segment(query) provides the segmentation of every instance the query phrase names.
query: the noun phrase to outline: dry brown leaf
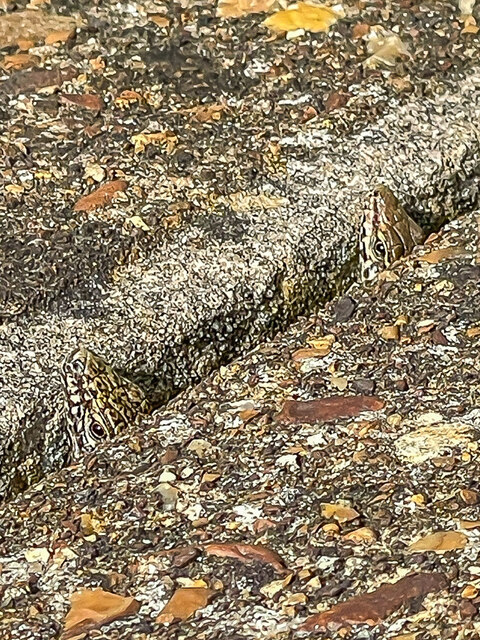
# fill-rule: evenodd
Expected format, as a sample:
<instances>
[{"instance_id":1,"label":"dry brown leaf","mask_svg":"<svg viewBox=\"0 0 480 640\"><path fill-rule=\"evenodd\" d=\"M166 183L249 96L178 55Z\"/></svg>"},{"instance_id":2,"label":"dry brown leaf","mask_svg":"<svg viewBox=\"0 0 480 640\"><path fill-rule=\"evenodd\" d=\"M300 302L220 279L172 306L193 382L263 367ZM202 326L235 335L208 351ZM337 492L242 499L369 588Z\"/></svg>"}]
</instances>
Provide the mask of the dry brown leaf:
<instances>
[{"instance_id":1,"label":"dry brown leaf","mask_svg":"<svg viewBox=\"0 0 480 640\"><path fill-rule=\"evenodd\" d=\"M477 34L480 28L477 25L476 20L473 15L467 15L469 16L465 16L464 25L464 27L461 32L463 34Z\"/></svg>"},{"instance_id":2,"label":"dry brown leaf","mask_svg":"<svg viewBox=\"0 0 480 640\"><path fill-rule=\"evenodd\" d=\"M76 19L69 17L56 15L39 10L27 10L12 12L0 15L0 41L2 47L13 46L21 39L35 42L39 42L46 39L50 33L63 30L72 32L76 27Z\"/></svg>"},{"instance_id":3,"label":"dry brown leaf","mask_svg":"<svg viewBox=\"0 0 480 640\"><path fill-rule=\"evenodd\" d=\"M170 23L170 21L165 15L158 13L153 13L155 14L150 14L149 13L148 18L152 21L158 26L162 28L168 27Z\"/></svg>"},{"instance_id":4,"label":"dry brown leaf","mask_svg":"<svg viewBox=\"0 0 480 640\"><path fill-rule=\"evenodd\" d=\"M370 32L371 26L365 23L357 23L353 28L352 32L352 36L353 40L362 38Z\"/></svg>"},{"instance_id":5,"label":"dry brown leaf","mask_svg":"<svg viewBox=\"0 0 480 640\"><path fill-rule=\"evenodd\" d=\"M282 559L277 553L261 545L253 545L241 543L211 543L204 546L204 549L207 555L212 555L220 557L230 557L240 560L245 563L250 563L256 561L271 565L276 571L283 574L288 572Z\"/></svg>"},{"instance_id":6,"label":"dry brown leaf","mask_svg":"<svg viewBox=\"0 0 480 640\"><path fill-rule=\"evenodd\" d=\"M468 599L472 599L476 598L479 592L479 588L476 586L471 584L467 584L464 588L461 593L461 597L464 598Z\"/></svg>"},{"instance_id":7,"label":"dry brown leaf","mask_svg":"<svg viewBox=\"0 0 480 640\"><path fill-rule=\"evenodd\" d=\"M140 607L140 603L132 597L125 597L105 591L99 588L92 590L87 589L71 594L71 608L66 617L62 639L65 640L98 628L108 623L137 613Z\"/></svg>"},{"instance_id":8,"label":"dry brown leaf","mask_svg":"<svg viewBox=\"0 0 480 640\"><path fill-rule=\"evenodd\" d=\"M310 616L300 628L301 631L313 631L334 630L356 624L367 624L371 626L377 625L395 611L413 601L419 601L427 594L441 590L447 586L447 582L444 576L438 573L420 573L407 576L392 584L384 584L374 591L358 595L336 605L326 611Z\"/></svg>"},{"instance_id":9,"label":"dry brown leaf","mask_svg":"<svg viewBox=\"0 0 480 640\"><path fill-rule=\"evenodd\" d=\"M334 518L337 522L342 523L348 522L360 516L360 514L354 509L340 504L330 503L323 503L321 506L321 515L326 518Z\"/></svg>"},{"instance_id":10,"label":"dry brown leaf","mask_svg":"<svg viewBox=\"0 0 480 640\"><path fill-rule=\"evenodd\" d=\"M468 329L467 329L466 333L467 337L472 338L480 336L480 327L472 327Z\"/></svg>"},{"instance_id":11,"label":"dry brown leaf","mask_svg":"<svg viewBox=\"0 0 480 640\"><path fill-rule=\"evenodd\" d=\"M227 106L223 104L208 104L206 105L200 105L196 107L186 110L187 113L190 113L193 119L201 123L205 123L217 121L221 119L223 113L227 108Z\"/></svg>"},{"instance_id":12,"label":"dry brown leaf","mask_svg":"<svg viewBox=\"0 0 480 640\"><path fill-rule=\"evenodd\" d=\"M113 180L101 186L88 195L81 198L77 202L74 207L74 211L84 211L88 212L100 207L106 206L110 203L117 192L125 191L128 185L127 181L121 180Z\"/></svg>"},{"instance_id":13,"label":"dry brown leaf","mask_svg":"<svg viewBox=\"0 0 480 640\"><path fill-rule=\"evenodd\" d=\"M367 527L362 527L350 532L342 537L346 540L350 540L356 544L367 543L369 544L375 542L377 537L375 532L371 528Z\"/></svg>"},{"instance_id":14,"label":"dry brown leaf","mask_svg":"<svg viewBox=\"0 0 480 640\"><path fill-rule=\"evenodd\" d=\"M171 154L174 150L178 140L176 135L172 131L166 130L166 131L154 133L143 133L137 134L131 137L131 141L135 147L135 153L142 153L149 144L164 144L168 154Z\"/></svg>"},{"instance_id":15,"label":"dry brown leaf","mask_svg":"<svg viewBox=\"0 0 480 640\"><path fill-rule=\"evenodd\" d=\"M293 577L293 573L290 573L283 579L273 581L261 587L260 592L265 596L269 598L273 597L278 593L282 591L291 582Z\"/></svg>"},{"instance_id":16,"label":"dry brown leaf","mask_svg":"<svg viewBox=\"0 0 480 640\"><path fill-rule=\"evenodd\" d=\"M68 94L64 93L60 95L61 103L70 104L88 109L94 111L99 112L103 107L103 102L99 95L93 94Z\"/></svg>"},{"instance_id":17,"label":"dry brown leaf","mask_svg":"<svg viewBox=\"0 0 480 640\"><path fill-rule=\"evenodd\" d=\"M45 40L45 44L50 45L67 42L71 38L72 38L75 33L75 29L71 28L67 29L56 30L51 32L46 36Z\"/></svg>"},{"instance_id":18,"label":"dry brown leaf","mask_svg":"<svg viewBox=\"0 0 480 640\"><path fill-rule=\"evenodd\" d=\"M425 536L412 544L407 549L412 552L434 551L440 553L453 550L462 549L466 546L468 539L466 535L459 531L439 531Z\"/></svg>"},{"instance_id":19,"label":"dry brown leaf","mask_svg":"<svg viewBox=\"0 0 480 640\"><path fill-rule=\"evenodd\" d=\"M1 65L5 70L17 70L27 68L33 66L39 62L39 58L34 55L26 53L16 53L18 54L6 55L4 56Z\"/></svg>"},{"instance_id":20,"label":"dry brown leaf","mask_svg":"<svg viewBox=\"0 0 480 640\"><path fill-rule=\"evenodd\" d=\"M335 337L333 334L329 334L321 337L316 337L308 338L307 341L308 344L315 349L321 351L325 351L326 356L330 351L332 346L335 341Z\"/></svg>"},{"instance_id":21,"label":"dry brown leaf","mask_svg":"<svg viewBox=\"0 0 480 640\"><path fill-rule=\"evenodd\" d=\"M462 247L456 247L452 246L441 249L431 251L428 253L423 255L418 258L421 261L427 262L429 264L437 264L441 262L446 259L460 257L464 257L469 255L467 251Z\"/></svg>"},{"instance_id":22,"label":"dry brown leaf","mask_svg":"<svg viewBox=\"0 0 480 640\"><path fill-rule=\"evenodd\" d=\"M213 589L201 587L184 587L177 589L156 619L156 623L169 624L177 620L183 621L188 619L198 610L205 607L209 602L214 594L217 593Z\"/></svg>"},{"instance_id":23,"label":"dry brown leaf","mask_svg":"<svg viewBox=\"0 0 480 640\"><path fill-rule=\"evenodd\" d=\"M326 356L330 351L329 347L325 349L305 348L300 348L292 354L292 360L295 362L302 362L309 359L316 358L321 358Z\"/></svg>"},{"instance_id":24,"label":"dry brown leaf","mask_svg":"<svg viewBox=\"0 0 480 640\"><path fill-rule=\"evenodd\" d=\"M400 329L398 325L386 325L378 330L379 336L385 340L394 340L398 341L400 337Z\"/></svg>"},{"instance_id":25,"label":"dry brown leaf","mask_svg":"<svg viewBox=\"0 0 480 640\"><path fill-rule=\"evenodd\" d=\"M344 396L336 395L330 397L306 401L289 400L285 401L282 409L276 418L278 422L313 424L344 418L354 417L365 411L378 411L384 408L385 404L383 400L376 396L356 395L358 396Z\"/></svg>"},{"instance_id":26,"label":"dry brown leaf","mask_svg":"<svg viewBox=\"0 0 480 640\"><path fill-rule=\"evenodd\" d=\"M276 1L277 0L219 0L217 8L217 16L225 18L233 18L255 13L265 12L269 11Z\"/></svg>"},{"instance_id":27,"label":"dry brown leaf","mask_svg":"<svg viewBox=\"0 0 480 640\"><path fill-rule=\"evenodd\" d=\"M459 522L459 526L463 529L468 530L476 528L480 528L480 520L460 520Z\"/></svg>"},{"instance_id":28,"label":"dry brown leaf","mask_svg":"<svg viewBox=\"0 0 480 640\"><path fill-rule=\"evenodd\" d=\"M273 31L279 33L295 31L301 29L315 33L328 31L328 29L338 21L340 15L330 7L319 5L312 5L305 2L298 2L285 10L279 11L268 17L263 23Z\"/></svg>"},{"instance_id":29,"label":"dry brown leaf","mask_svg":"<svg viewBox=\"0 0 480 640\"><path fill-rule=\"evenodd\" d=\"M371 54L364 62L364 66L368 68L376 68L379 66L385 66L389 67L393 66L398 58L410 55L408 50L398 35L394 34L372 33L367 48L368 52Z\"/></svg>"},{"instance_id":30,"label":"dry brown leaf","mask_svg":"<svg viewBox=\"0 0 480 640\"><path fill-rule=\"evenodd\" d=\"M32 40L25 38L19 38L17 42L17 45L20 51L27 51L31 48L35 46L35 42Z\"/></svg>"},{"instance_id":31,"label":"dry brown leaf","mask_svg":"<svg viewBox=\"0 0 480 640\"><path fill-rule=\"evenodd\" d=\"M120 95L115 98L114 102L115 106L122 109L126 108L132 104L136 102L141 103L143 100L143 96L139 93L135 91L131 90L125 90L120 93Z\"/></svg>"},{"instance_id":32,"label":"dry brown leaf","mask_svg":"<svg viewBox=\"0 0 480 640\"><path fill-rule=\"evenodd\" d=\"M479 494L477 491L469 489L461 489L459 493L462 499L466 504L470 505L474 505L478 503L479 501Z\"/></svg>"}]
</instances>

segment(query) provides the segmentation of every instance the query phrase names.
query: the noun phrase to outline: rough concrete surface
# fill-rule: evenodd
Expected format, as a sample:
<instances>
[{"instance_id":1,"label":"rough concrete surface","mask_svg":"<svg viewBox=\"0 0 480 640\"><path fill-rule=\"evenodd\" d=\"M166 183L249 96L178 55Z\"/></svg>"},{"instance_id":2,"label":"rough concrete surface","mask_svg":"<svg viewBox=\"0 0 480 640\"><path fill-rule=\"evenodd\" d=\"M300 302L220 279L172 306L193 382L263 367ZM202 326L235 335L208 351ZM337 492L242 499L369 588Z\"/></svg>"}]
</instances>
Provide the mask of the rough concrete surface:
<instances>
[{"instance_id":1,"label":"rough concrete surface","mask_svg":"<svg viewBox=\"0 0 480 640\"><path fill-rule=\"evenodd\" d=\"M82 344L145 386L158 404L214 367L240 353L302 311L326 299L352 276L359 215L367 192L379 180L392 187L419 222L433 226L473 206L478 196L478 133L475 125L480 115L480 72L468 62L463 73L433 79L428 90L396 94L387 82L391 72L376 71L348 85L352 114L360 103L353 125L342 130L341 122L348 119L348 106L309 120L288 120L287 114L313 101L312 85L282 88L263 79L254 57L234 61L229 68L248 84L216 88L209 77L210 98L225 102L226 116L220 123L196 127L180 113L179 94L186 101L195 58L182 58L186 76L183 95L176 75L146 73L146 59L134 66L121 57L124 38L148 55L152 42L142 41L142 26L132 33L130 22L145 23L146 18L106 3L85 12L73 46L55 49L39 46L34 51L54 66L74 62L80 69L56 80L53 95L30 85L41 81L29 71L11 72L0 86L9 103L3 105L2 139L6 141L4 184L16 187L5 191L0 200L0 230L2 317L0 332L0 459L4 474L0 492L17 491L46 471L61 465L65 457L65 432L62 426L63 394L59 371L64 358ZM129 185L111 204L91 211L75 210L75 202L108 179L124 179ZM132 135L166 129L176 135L178 149L170 154L153 146L133 150ZM65 95L94 92L102 95L105 103L101 114L70 114ZM119 110L114 98L124 86L154 96L134 112ZM279 50L300 45L281 43L262 48L258 58L272 63ZM326 35L317 35L317 47L333 46ZM76 9L73 5L52 5L59 13ZM250 107L257 129L247 127ZM24 150L18 162L11 161L13 151ZM248 18L262 34L258 17ZM271 110L272 103L284 110L280 115ZM260 156L261 172L252 168ZM198 42L207 37L199 26ZM264 114L260 119L251 105Z\"/></svg>"}]
</instances>

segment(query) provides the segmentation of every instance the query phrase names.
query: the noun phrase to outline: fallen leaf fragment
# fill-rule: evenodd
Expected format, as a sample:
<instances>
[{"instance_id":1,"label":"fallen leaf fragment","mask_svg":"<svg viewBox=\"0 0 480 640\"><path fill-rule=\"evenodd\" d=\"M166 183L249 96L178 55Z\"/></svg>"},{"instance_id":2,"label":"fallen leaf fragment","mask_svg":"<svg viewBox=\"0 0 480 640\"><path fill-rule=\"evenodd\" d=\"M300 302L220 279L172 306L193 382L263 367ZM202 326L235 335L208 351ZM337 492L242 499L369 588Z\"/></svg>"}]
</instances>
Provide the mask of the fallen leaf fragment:
<instances>
[{"instance_id":1,"label":"fallen leaf fragment","mask_svg":"<svg viewBox=\"0 0 480 640\"><path fill-rule=\"evenodd\" d=\"M362 38L370 32L371 26L365 23L356 23L352 30L352 36L353 40Z\"/></svg>"},{"instance_id":2,"label":"fallen leaf fragment","mask_svg":"<svg viewBox=\"0 0 480 640\"><path fill-rule=\"evenodd\" d=\"M188 619L198 610L206 606L216 592L213 589L201 587L184 587L177 589L156 619L156 623L169 624L177 620L183 621Z\"/></svg>"},{"instance_id":3,"label":"fallen leaf fragment","mask_svg":"<svg viewBox=\"0 0 480 640\"><path fill-rule=\"evenodd\" d=\"M314 424L318 422L329 421L341 418L347 418L354 417L365 411L377 411L382 409L385 405L384 401L375 396L357 395L359 396L333 396L325 398L307 401L286 400L281 411L277 416L277 420L288 423L297 423Z\"/></svg>"},{"instance_id":4,"label":"fallen leaf fragment","mask_svg":"<svg viewBox=\"0 0 480 640\"><path fill-rule=\"evenodd\" d=\"M305 360L316 358L320 358L324 357L329 354L329 350L324 349L306 348L301 348L297 350L292 354L292 360L295 362L301 362Z\"/></svg>"},{"instance_id":5,"label":"fallen leaf fragment","mask_svg":"<svg viewBox=\"0 0 480 640\"><path fill-rule=\"evenodd\" d=\"M400 330L398 325L387 325L379 329L379 336L385 340L394 340L398 341L400 337Z\"/></svg>"},{"instance_id":6,"label":"fallen leaf fragment","mask_svg":"<svg viewBox=\"0 0 480 640\"><path fill-rule=\"evenodd\" d=\"M206 123L210 122L219 121L223 113L227 108L225 104L209 104L205 105L200 105L191 109L186 110L186 112L190 113L193 119L201 123Z\"/></svg>"},{"instance_id":7,"label":"fallen leaf fragment","mask_svg":"<svg viewBox=\"0 0 480 640\"><path fill-rule=\"evenodd\" d=\"M461 489L459 493L462 499L466 504L470 505L474 505L478 503L479 501L479 494L477 491L469 489Z\"/></svg>"},{"instance_id":8,"label":"fallen leaf fragment","mask_svg":"<svg viewBox=\"0 0 480 640\"><path fill-rule=\"evenodd\" d=\"M357 544L367 543L368 544L375 542L377 537L375 532L371 528L367 527L361 527L344 535L342 539L351 541Z\"/></svg>"},{"instance_id":9,"label":"fallen leaf fragment","mask_svg":"<svg viewBox=\"0 0 480 640\"><path fill-rule=\"evenodd\" d=\"M131 137L131 141L134 145L135 149L134 148L136 154L143 152L148 145L153 144L164 144L168 154L172 153L177 143L177 137L173 132L166 130L167 131L152 133L143 133L137 134Z\"/></svg>"},{"instance_id":10,"label":"fallen leaf fragment","mask_svg":"<svg viewBox=\"0 0 480 640\"><path fill-rule=\"evenodd\" d=\"M459 526L464 529L467 530L478 528L480 528L480 520L460 520L459 522Z\"/></svg>"},{"instance_id":11,"label":"fallen leaf fragment","mask_svg":"<svg viewBox=\"0 0 480 640\"><path fill-rule=\"evenodd\" d=\"M67 42L71 38L72 38L75 33L74 27L69 29L65 29L55 30L49 33L45 38L45 45L51 45L59 43Z\"/></svg>"},{"instance_id":12,"label":"fallen leaf fragment","mask_svg":"<svg viewBox=\"0 0 480 640\"><path fill-rule=\"evenodd\" d=\"M219 0L217 8L217 17L230 18L240 17L245 15L269 11L275 2L277 0Z\"/></svg>"},{"instance_id":13,"label":"fallen leaf fragment","mask_svg":"<svg viewBox=\"0 0 480 640\"><path fill-rule=\"evenodd\" d=\"M475 438L475 434L471 425L464 423L451 423L441 422L421 427L401 436L395 441L394 445L397 456L402 459L417 464L419 464L444 454L458 447L461 448L467 447ZM406 426L418 424L418 422L406 422Z\"/></svg>"},{"instance_id":14,"label":"fallen leaf fragment","mask_svg":"<svg viewBox=\"0 0 480 640\"><path fill-rule=\"evenodd\" d=\"M371 54L364 62L364 66L368 68L376 68L379 66L385 66L389 67L393 66L398 58L410 55L408 50L400 38L397 34L385 33L371 32L369 41L367 47L368 52Z\"/></svg>"},{"instance_id":15,"label":"fallen leaf fragment","mask_svg":"<svg viewBox=\"0 0 480 640\"><path fill-rule=\"evenodd\" d=\"M141 103L143 100L143 96L139 93L135 91L131 90L124 90L115 98L114 102L115 106L123 109L127 107L131 104L136 102Z\"/></svg>"},{"instance_id":16,"label":"fallen leaf fragment","mask_svg":"<svg viewBox=\"0 0 480 640\"><path fill-rule=\"evenodd\" d=\"M162 28L168 27L170 25L170 21L165 15L158 13L154 13L148 15L149 20L153 21L156 25Z\"/></svg>"},{"instance_id":17,"label":"fallen leaf fragment","mask_svg":"<svg viewBox=\"0 0 480 640\"><path fill-rule=\"evenodd\" d=\"M417 258L421 261L427 262L429 264L437 264L449 258L464 257L469 255L467 251L462 247L456 247L453 246L441 249L433 250Z\"/></svg>"},{"instance_id":18,"label":"fallen leaf fragment","mask_svg":"<svg viewBox=\"0 0 480 640\"><path fill-rule=\"evenodd\" d=\"M6 55L4 56L1 65L5 70L15 70L24 69L33 66L39 62L39 58L37 56L27 53L16 53L18 54Z\"/></svg>"},{"instance_id":19,"label":"fallen leaf fragment","mask_svg":"<svg viewBox=\"0 0 480 640\"><path fill-rule=\"evenodd\" d=\"M43 547L38 547L25 550L24 555L25 558L28 563L41 562L39 563L46 564L50 557L50 553L47 548Z\"/></svg>"},{"instance_id":20,"label":"fallen leaf fragment","mask_svg":"<svg viewBox=\"0 0 480 640\"><path fill-rule=\"evenodd\" d=\"M278 593L282 591L291 582L293 577L293 573L290 573L283 579L273 581L267 584L260 588L260 591L265 597L272 598Z\"/></svg>"},{"instance_id":21,"label":"fallen leaf fragment","mask_svg":"<svg viewBox=\"0 0 480 640\"><path fill-rule=\"evenodd\" d=\"M301 29L315 33L328 31L329 28L337 22L340 17L338 13L329 7L321 5L313 5L303 2L299 2L283 10L278 12L268 17L264 22L265 26L278 33L285 32L292 32Z\"/></svg>"},{"instance_id":22,"label":"fallen leaf fragment","mask_svg":"<svg viewBox=\"0 0 480 640\"><path fill-rule=\"evenodd\" d=\"M307 343L312 347L318 351L323 351L324 355L328 355L335 340L335 336L333 334L329 334L321 337L314 337L307 339Z\"/></svg>"},{"instance_id":23,"label":"fallen leaf fragment","mask_svg":"<svg viewBox=\"0 0 480 640\"><path fill-rule=\"evenodd\" d=\"M447 586L447 582L443 574L435 573L420 573L407 576L391 584L384 584L374 591L369 593L359 595L336 605L324 612L309 617L300 628L301 631L317 631L336 630L342 627L357 624L366 624L373 626L378 624L399 608L432 592L439 591Z\"/></svg>"},{"instance_id":24,"label":"fallen leaf fragment","mask_svg":"<svg viewBox=\"0 0 480 640\"><path fill-rule=\"evenodd\" d=\"M66 617L62 639L65 640L98 628L108 623L137 613L140 607L140 603L132 597L125 597L105 591L99 588L92 590L87 589L71 594L71 608Z\"/></svg>"},{"instance_id":25,"label":"fallen leaf fragment","mask_svg":"<svg viewBox=\"0 0 480 640\"><path fill-rule=\"evenodd\" d=\"M100 96L93 94L70 94L63 93L61 96L61 101L66 104L70 104L88 109L97 112L101 111L103 107L103 102Z\"/></svg>"},{"instance_id":26,"label":"fallen leaf fragment","mask_svg":"<svg viewBox=\"0 0 480 640\"><path fill-rule=\"evenodd\" d=\"M474 338L480 336L480 327L471 327L467 329L466 333L467 337L472 338Z\"/></svg>"},{"instance_id":27,"label":"fallen leaf fragment","mask_svg":"<svg viewBox=\"0 0 480 640\"><path fill-rule=\"evenodd\" d=\"M326 518L334 518L337 522L342 523L348 522L360 516L360 514L354 509L340 504L330 503L323 503L321 506L321 515Z\"/></svg>"},{"instance_id":28,"label":"fallen leaf fragment","mask_svg":"<svg viewBox=\"0 0 480 640\"><path fill-rule=\"evenodd\" d=\"M434 551L438 553L442 553L448 551L460 549L464 549L468 541L467 535L459 531L439 531L425 536L409 546L408 551L413 552Z\"/></svg>"},{"instance_id":29,"label":"fallen leaf fragment","mask_svg":"<svg viewBox=\"0 0 480 640\"><path fill-rule=\"evenodd\" d=\"M467 584L464 588L461 593L461 597L464 598L468 599L472 599L476 598L479 592L479 588L476 586L471 584Z\"/></svg>"},{"instance_id":30,"label":"fallen leaf fragment","mask_svg":"<svg viewBox=\"0 0 480 640\"><path fill-rule=\"evenodd\" d=\"M113 180L101 186L88 195L81 198L77 202L74 207L74 211L91 211L99 207L107 206L112 200L115 194L126 190L128 183L123 180Z\"/></svg>"},{"instance_id":31,"label":"fallen leaf fragment","mask_svg":"<svg viewBox=\"0 0 480 640\"><path fill-rule=\"evenodd\" d=\"M221 557L229 557L237 559L245 563L250 563L256 561L271 565L277 572L283 574L288 572L282 559L277 553L266 547L259 545L255 545L240 543L211 543L204 546L206 554Z\"/></svg>"},{"instance_id":32,"label":"fallen leaf fragment","mask_svg":"<svg viewBox=\"0 0 480 640\"><path fill-rule=\"evenodd\" d=\"M71 17L57 15L39 10L27 10L21 11L16 11L0 15L0 42L3 47L14 46L19 39L27 40L27 39L36 43L46 39L50 33L61 30L72 32L76 27L76 20Z\"/></svg>"}]
</instances>

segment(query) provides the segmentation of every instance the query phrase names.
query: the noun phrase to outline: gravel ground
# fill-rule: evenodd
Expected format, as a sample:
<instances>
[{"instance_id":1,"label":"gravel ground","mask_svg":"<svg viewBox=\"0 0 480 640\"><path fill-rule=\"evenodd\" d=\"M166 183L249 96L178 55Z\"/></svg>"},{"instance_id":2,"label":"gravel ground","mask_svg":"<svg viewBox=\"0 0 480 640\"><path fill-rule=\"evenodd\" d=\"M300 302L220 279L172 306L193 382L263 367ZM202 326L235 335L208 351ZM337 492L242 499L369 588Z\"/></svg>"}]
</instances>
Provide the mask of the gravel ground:
<instances>
[{"instance_id":1,"label":"gravel ground","mask_svg":"<svg viewBox=\"0 0 480 640\"><path fill-rule=\"evenodd\" d=\"M466 31L456 3L391 2L388 9L376 3L346 2L345 16L325 34L307 34L292 40L272 37L259 14L230 20L216 17L213 3L81 3L55 1L24 14L25 3L6 4L0 20L3 71L0 80L0 182L0 291L2 323L0 327L0 496L18 492L50 470L63 466L68 451L63 420L63 390L58 372L65 357L83 344L144 386L157 406L222 363L252 347L258 340L333 294L351 276L359 214L367 191L380 179L393 187L414 217L431 228L473 206L478 198L478 133L473 125L480 117L478 38ZM364 28L379 23L398 32L410 53L389 68L368 69L364 64L368 54Z\"/></svg>"},{"instance_id":2,"label":"gravel ground","mask_svg":"<svg viewBox=\"0 0 480 640\"><path fill-rule=\"evenodd\" d=\"M137 640L149 638L242 639L311 637L317 630L322 638L429 640L478 638L480 496L479 489L480 307L479 215L470 214L454 222L396 266L370 291L355 287L317 313L216 372L151 416L140 430L46 479L0 509L2 532L0 556L1 631L8 640L59 638L72 593L95 588L136 598L135 613L92 631L90 638ZM178 623L180 592L176 607L162 610L173 593L183 586L210 596L190 619Z\"/></svg>"}]
</instances>

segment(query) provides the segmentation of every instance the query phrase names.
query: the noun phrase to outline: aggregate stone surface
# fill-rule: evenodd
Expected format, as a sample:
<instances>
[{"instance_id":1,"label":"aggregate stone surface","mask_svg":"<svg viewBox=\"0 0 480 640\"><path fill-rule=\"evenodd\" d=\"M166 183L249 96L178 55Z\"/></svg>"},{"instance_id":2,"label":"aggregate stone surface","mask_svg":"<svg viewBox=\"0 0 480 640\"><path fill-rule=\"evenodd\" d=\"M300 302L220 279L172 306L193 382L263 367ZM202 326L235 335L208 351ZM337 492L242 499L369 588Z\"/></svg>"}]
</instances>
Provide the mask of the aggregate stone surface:
<instances>
[{"instance_id":1,"label":"aggregate stone surface","mask_svg":"<svg viewBox=\"0 0 480 640\"><path fill-rule=\"evenodd\" d=\"M95 588L136 599L139 611L91 631L89 638L129 639L164 638L242 639L319 637L326 638L429 640L479 637L480 511L478 434L480 427L480 289L479 214L472 213L453 222L385 274L370 290L355 286L322 309L209 376L147 419L140 430L99 448L97 452L46 478L0 509L0 638L42 640L60 637L72 593ZM212 590L216 596L185 621L161 613L175 590L187 586ZM318 630L319 619L329 623Z\"/></svg>"},{"instance_id":2,"label":"aggregate stone surface","mask_svg":"<svg viewBox=\"0 0 480 640\"><path fill-rule=\"evenodd\" d=\"M0 495L15 493L65 462L68 452L63 419L64 400L59 370L65 358L82 344L143 385L157 405L298 315L329 297L351 277L359 217L368 191L379 180L390 185L417 220L431 228L474 206L478 198L478 123L480 112L478 38L466 31L457 3L391 2L387 10L378 3L346 2L345 15L327 34L306 33L292 40L273 36L263 24L264 13L229 19L217 16L214 3L126 3L53 0L46 5L3 2L0 18L2 69L0 80L0 181L0 318ZM386 68L366 69L367 43L355 33L375 23L400 34L410 53ZM81 199L119 180L123 187L95 207Z\"/></svg>"}]
</instances>

